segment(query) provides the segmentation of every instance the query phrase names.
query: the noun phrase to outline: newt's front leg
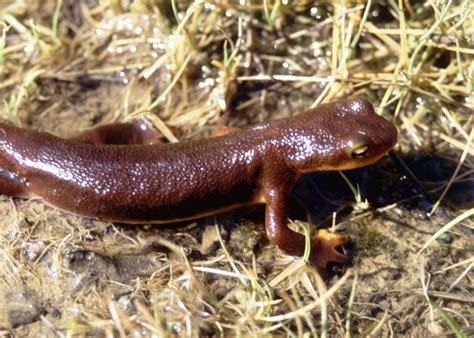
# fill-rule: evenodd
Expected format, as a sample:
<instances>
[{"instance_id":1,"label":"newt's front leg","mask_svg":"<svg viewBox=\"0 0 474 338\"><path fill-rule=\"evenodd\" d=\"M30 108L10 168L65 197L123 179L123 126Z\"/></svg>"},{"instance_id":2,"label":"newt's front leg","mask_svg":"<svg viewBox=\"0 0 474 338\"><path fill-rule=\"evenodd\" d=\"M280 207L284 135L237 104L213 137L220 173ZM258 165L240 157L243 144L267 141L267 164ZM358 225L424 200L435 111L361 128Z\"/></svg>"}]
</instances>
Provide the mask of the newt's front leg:
<instances>
[{"instance_id":1,"label":"newt's front leg","mask_svg":"<svg viewBox=\"0 0 474 338\"><path fill-rule=\"evenodd\" d=\"M267 234L271 242L290 255L302 256L305 248L305 237L302 235L288 228L287 211L287 194L277 190L272 190L267 194L266 203L266 213L265 224ZM317 231L311 242L311 252L309 260L317 269L321 275L327 276L326 266L328 262L333 262L344 263L347 258L335 249L344 243L348 240L347 236L329 233L325 228Z\"/></svg>"}]
</instances>

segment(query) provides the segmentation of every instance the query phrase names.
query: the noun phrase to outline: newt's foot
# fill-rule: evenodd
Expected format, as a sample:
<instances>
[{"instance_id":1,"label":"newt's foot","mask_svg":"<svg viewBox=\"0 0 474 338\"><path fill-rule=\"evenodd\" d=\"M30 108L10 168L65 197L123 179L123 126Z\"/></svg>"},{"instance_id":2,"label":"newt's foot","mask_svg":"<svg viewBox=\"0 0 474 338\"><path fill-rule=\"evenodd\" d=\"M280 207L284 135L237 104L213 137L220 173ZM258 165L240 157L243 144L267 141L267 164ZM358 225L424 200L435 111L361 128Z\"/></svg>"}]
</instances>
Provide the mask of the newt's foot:
<instances>
[{"instance_id":1,"label":"newt's foot","mask_svg":"<svg viewBox=\"0 0 474 338\"><path fill-rule=\"evenodd\" d=\"M349 238L345 235L335 234L329 232L325 229L319 229L316 233L312 240L312 245L310 258L310 262L316 267L318 271L323 277L327 276L326 266L328 262L344 263L347 262L347 257L336 250L337 247L347 242Z\"/></svg>"}]
</instances>

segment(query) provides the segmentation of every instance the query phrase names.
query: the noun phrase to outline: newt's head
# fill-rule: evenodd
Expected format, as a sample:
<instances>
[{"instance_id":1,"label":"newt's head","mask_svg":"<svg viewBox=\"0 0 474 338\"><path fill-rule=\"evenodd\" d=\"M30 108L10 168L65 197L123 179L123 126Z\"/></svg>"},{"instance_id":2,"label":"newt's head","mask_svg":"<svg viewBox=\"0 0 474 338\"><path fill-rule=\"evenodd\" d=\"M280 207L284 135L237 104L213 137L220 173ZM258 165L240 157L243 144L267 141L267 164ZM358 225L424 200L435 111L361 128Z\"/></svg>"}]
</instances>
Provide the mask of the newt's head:
<instances>
[{"instance_id":1,"label":"newt's head","mask_svg":"<svg viewBox=\"0 0 474 338\"><path fill-rule=\"evenodd\" d=\"M286 144L291 146L288 155L289 164L302 173L326 170L346 170L365 166L374 163L391 150L397 141L397 129L388 121L375 113L373 107L369 101L359 98L352 98L322 105L313 110L293 118L291 132L294 137Z\"/></svg>"}]
</instances>

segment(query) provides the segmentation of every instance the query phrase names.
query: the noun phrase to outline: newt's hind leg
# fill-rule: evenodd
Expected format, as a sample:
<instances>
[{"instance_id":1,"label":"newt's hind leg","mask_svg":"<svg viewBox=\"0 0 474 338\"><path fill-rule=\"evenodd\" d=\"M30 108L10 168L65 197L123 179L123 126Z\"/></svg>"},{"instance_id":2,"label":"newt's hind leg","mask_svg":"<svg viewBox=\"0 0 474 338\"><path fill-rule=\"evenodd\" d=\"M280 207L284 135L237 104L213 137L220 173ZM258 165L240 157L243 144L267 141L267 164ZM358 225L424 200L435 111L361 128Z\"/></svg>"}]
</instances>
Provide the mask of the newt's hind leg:
<instances>
[{"instance_id":1,"label":"newt's hind leg","mask_svg":"<svg viewBox=\"0 0 474 338\"><path fill-rule=\"evenodd\" d=\"M150 124L145 121L137 119L130 122L109 124L100 126L86 131L72 139L78 142L96 144L120 145L143 144L150 144L163 143L164 139L163 135L154 129Z\"/></svg>"},{"instance_id":2,"label":"newt's hind leg","mask_svg":"<svg viewBox=\"0 0 474 338\"><path fill-rule=\"evenodd\" d=\"M215 128L211 131L210 137L217 137L227 135L238 132L242 130L242 128L238 127L230 127L224 126L220 126Z\"/></svg>"},{"instance_id":3,"label":"newt's hind leg","mask_svg":"<svg viewBox=\"0 0 474 338\"><path fill-rule=\"evenodd\" d=\"M130 122L108 124L97 127L86 131L71 139L78 142L93 144L118 145L149 144L166 143L165 137L144 120L137 119ZM242 129L238 127L216 127L211 133L210 137L216 137L226 135L240 131Z\"/></svg>"},{"instance_id":4,"label":"newt's hind leg","mask_svg":"<svg viewBox=\"0 0 474 338\"><path fill-rule=\"evenodd\" d=\"M27 186L26 181L21 178L15 173L6 169L0 168L0 195L4 195L14 197L23 198L27 198L30 194Z\"/></svg>"}]
</instances>

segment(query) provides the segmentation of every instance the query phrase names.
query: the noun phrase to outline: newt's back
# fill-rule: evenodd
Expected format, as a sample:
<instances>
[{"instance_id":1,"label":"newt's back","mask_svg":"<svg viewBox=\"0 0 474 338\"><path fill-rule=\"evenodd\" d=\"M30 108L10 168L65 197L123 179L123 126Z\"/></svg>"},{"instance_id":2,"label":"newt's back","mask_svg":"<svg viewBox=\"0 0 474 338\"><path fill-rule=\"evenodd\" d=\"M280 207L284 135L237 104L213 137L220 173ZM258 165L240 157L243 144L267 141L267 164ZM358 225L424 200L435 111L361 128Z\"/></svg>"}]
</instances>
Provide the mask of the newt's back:
<instances>
[{"instance_id":1,"label":"newt's back","mask_svg":"<svg viewBox=\"0 0 474 338\"><path fill-rule=\"evenodd\" d=\"M0 163L1 167L15 173L24 180L31 195L39 196L47 202L65 210L95 218L123 222L161 222L186 219L236 205L249 204L252 200L258 173L258 165L255 161L257 157L252 145L245 145L241 138L233 137L226 137L174 144L152 145L98 145L79 143L2 124L0 128Z\"/></svg>"}]
</instances>

